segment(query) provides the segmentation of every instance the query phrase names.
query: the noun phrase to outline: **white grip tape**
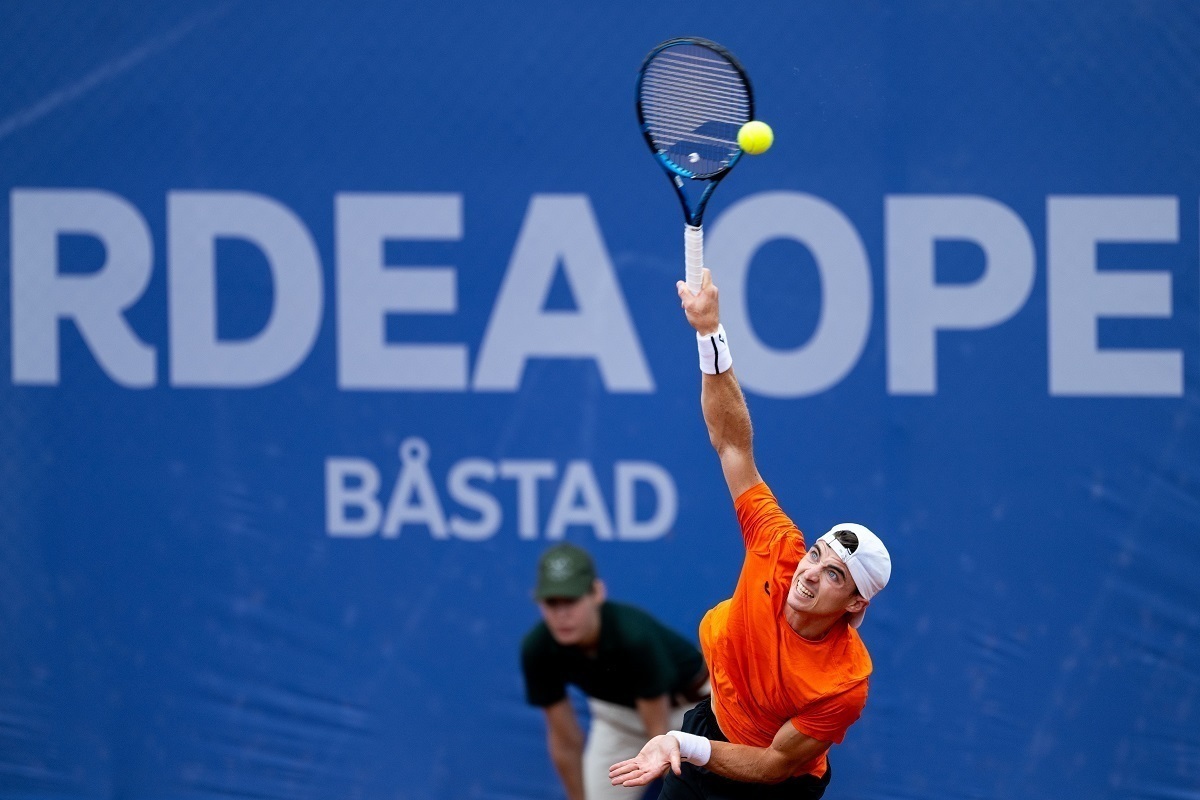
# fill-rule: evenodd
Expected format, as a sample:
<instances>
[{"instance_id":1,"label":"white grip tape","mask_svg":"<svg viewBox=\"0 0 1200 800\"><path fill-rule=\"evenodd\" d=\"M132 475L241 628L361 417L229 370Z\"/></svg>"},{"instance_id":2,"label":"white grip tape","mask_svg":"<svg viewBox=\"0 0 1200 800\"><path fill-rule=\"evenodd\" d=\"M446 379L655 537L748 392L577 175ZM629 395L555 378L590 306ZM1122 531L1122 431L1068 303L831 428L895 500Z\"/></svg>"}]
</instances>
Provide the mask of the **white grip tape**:
<instances>
[{"instance_id":1,"label":"white grip tape","mask_svg":"<svg viewBox=\"0 0 1200 800\"><path fill-rule=\"evenodd\" d=\"M700 226L685 225L685 272L687 286L693 295L698 295L701 289L703 264L703 232Z\"/></svg>"},{"instance_id":2,"label":"white grip tape","mask_svg":"<svg viewBox=\"0 0 1200 800\"><path fill-rule=\"evenodd\" d=\"M726 372L732 365L732 357L728 345L725 331L722 325L718 325L717 330L708 336L697 333L697 342L700 368L705 374L714 375Z\"/></svg>"},{"instance_id":3,"label":"white grip tape","mask_svg":"<svg viewBox=\"0 0 1200 800\"><path fill-rule=\"evenodd\" d=\"M675 730L670 730L667 735L674 737L679 742L680 755L689 762L698 766L704 766L711 759L711 741L707 738L692 734Z\"/></svg>"}]
</instances>

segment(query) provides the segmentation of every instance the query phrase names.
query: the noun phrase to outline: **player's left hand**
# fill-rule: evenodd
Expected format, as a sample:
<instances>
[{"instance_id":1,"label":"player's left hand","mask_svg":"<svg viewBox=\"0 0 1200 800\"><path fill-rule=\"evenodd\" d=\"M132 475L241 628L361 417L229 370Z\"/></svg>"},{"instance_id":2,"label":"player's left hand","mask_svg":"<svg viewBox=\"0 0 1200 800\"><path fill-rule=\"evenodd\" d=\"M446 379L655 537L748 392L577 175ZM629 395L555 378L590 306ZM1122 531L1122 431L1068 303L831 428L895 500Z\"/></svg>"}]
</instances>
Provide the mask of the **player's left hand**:
<instances>
[{"instance_id":1,"label":"player's left hand","mask_svg":"<svg viewBox=\"0 0 1200 800\"><path fill-rule=\"evenodd\" d=\"M669 766L677 776L681 771L681 760L678 741L672 736L660 735L649 740L636 757L615 764L610 767L609 774L611 784L617 786L636 787L648 784L664 775Z\"/></svg>"}]
</instances>

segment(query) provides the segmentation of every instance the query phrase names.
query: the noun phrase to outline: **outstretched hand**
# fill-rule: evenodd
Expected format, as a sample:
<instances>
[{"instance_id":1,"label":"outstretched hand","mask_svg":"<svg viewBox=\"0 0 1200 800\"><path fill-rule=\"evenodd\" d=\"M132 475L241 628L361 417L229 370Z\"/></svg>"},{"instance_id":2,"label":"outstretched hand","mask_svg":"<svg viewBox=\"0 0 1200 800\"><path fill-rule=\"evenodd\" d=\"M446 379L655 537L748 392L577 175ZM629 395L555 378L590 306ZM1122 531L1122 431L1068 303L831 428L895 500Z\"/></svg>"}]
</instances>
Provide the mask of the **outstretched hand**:
<instances>
[{"instance_id":1,"label":"outstretched hand","mask_svg":"<svg viewBox=\"0 0 1200 800\"><path fill-rule=\"evenodd\" d=\"M681 772L681 759L678 741L671 735L659 735L651 739L634 758L625 760L611 766L609 771L610 783L615 786L635 787L646 785L666 774L668 766L678 776ZM705 276L707 282L707 270Z\"/></svg>"},{"instance_id":2,"label":"outstretched hand","mask_svg":"<svg viewBox=\"0 0 1200 800\"><path fill-rule=\"evenodd\" d=\"M716 331L719 323L718 288L712 283L711 272L705 267L702 271L701 288L699 294L693 295L684 281L677 281L677 292L688 321L699 334L706 336Z\"/></svg>"}]
</instances>

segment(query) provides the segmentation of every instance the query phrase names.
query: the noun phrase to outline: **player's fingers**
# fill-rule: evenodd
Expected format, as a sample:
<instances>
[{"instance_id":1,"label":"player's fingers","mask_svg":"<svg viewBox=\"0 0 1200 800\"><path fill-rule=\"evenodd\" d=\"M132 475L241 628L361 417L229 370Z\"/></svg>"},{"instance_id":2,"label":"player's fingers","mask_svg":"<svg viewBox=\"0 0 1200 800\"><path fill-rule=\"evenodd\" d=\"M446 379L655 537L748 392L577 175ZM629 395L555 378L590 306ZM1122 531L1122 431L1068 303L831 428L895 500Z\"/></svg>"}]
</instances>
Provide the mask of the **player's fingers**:
<instances>
[{"instance_id":1,"label":"player's fingers","mask_svg":"<svg viewBox=\"0 0 1200 800\"><path fill-rule=\"evenodd\" d=\"M676 283L677 289L677 293L681 300L682 301L686 301L687 297L691 296L689 290L688 292L686 281L681 280Z\"/></svg>"},{"instance_id":2,"label":"player's fingers","mask_svg":"<svg viewBox=\"0 0 1200 800\"><path fill-rule=\"evenodd\" d=\"M610 772L610 783L613 785L626 785L626 782L636 777L637 765L632 765L627 762L622 762L628 767L616 772Z\"/></svg>"},{"instance_id":3,"label":"player's fingers","mask_svg":"<svg viewBox=\"0 0 1200 800\"><path fill-rule=\"evenodd\" d=\"M632 760L630 759L615 764L611 766L609 772L610 778L627 773L632 769Z\"/></svg>"},{"instance_id":4,"label":"player's fingers","mask_svg":"<svg viewBox=\"0 0 1200 800\"><path fill-rule=\"evenodd\" d=\"M626 776L621 785L628 787L635 787L648 784L653 778L645 772L639 772L634 775Z\"/></svg>"},{"instance_id":5,"label":"player's fingers","mask_svg":"<svg viewBox=\"0 0 1200 800\"><path fill-rule=\"evenodd\" d=\"M712 284L711 273L708 268L702 268L701 291Z\"/></svg>"},{"instance_id":6,"label":"player's fingers","mask_svg":"<svg viewBox=\"0 0 1200 800\"><path fill-rule=\"evenodd\" d=\"M670 765L672 770L677 776L681 774L681 758L678 750L672 750L670 754Z\"/></svg>"}]
</instances>

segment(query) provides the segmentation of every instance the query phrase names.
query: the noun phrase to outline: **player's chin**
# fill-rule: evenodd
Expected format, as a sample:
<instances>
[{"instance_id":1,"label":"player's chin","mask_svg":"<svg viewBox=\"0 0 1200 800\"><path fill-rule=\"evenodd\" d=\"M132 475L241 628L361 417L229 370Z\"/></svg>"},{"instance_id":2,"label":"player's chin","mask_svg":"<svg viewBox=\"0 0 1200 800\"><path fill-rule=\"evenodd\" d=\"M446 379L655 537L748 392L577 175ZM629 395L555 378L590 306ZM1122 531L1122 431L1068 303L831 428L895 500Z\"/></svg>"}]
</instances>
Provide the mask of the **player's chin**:
<instances>
[{"instance_id":1,"label":"player's chin","mask_svg":"<svg viewBox=\"0 0 1200 800\"><path fill-rule=\"evenodd\" d=\"M790 609L797 611L803 611L810 610L816 602L816 598L810 598L794 590L789 593L786 602Z\"/></svg>"},{"instance_id":2,"label":"player's chin","mask_svg":"<svg viewBox=\"0 0 1200 800\"><path fill-rule=\"evenodd\" d=\"M568 647L578 644L579 636L579 632L574 629L555 629L551 628L551 635L560 646Z\"/></svg>"}]
</instances>

